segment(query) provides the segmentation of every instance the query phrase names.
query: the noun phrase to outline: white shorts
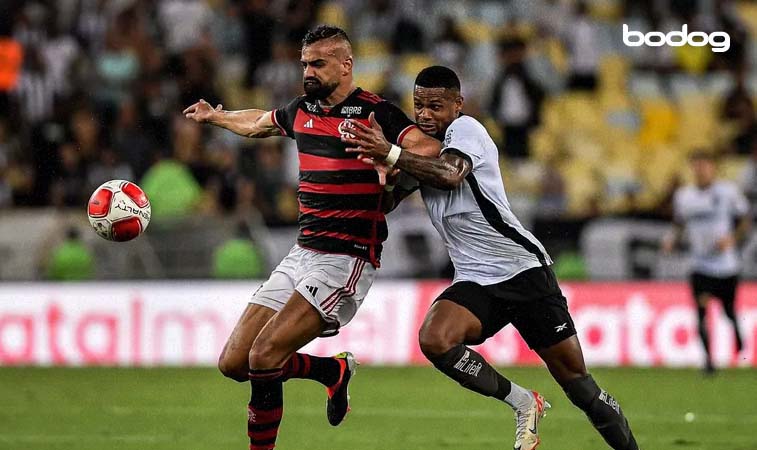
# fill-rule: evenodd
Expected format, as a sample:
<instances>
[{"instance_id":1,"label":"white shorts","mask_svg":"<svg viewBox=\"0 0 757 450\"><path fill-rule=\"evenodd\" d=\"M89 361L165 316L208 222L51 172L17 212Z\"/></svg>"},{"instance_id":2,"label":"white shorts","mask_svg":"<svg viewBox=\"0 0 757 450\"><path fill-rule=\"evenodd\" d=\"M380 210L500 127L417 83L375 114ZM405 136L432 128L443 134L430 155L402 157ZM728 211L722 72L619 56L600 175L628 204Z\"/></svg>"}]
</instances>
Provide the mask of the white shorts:
<instances>
[{"instance_id":1,"label":"white shorts","mask_svg":"<svg viewBox=\"0 0 757 450\"><path fill-rule=\"evenodd\" d=\"M350 322L360 306L373 282L376 271L372 264L364 260L348 255L330 254L317 252L295 245L270 275L269 279L253 294L250 303L268 307L279 312L289 300L296 289L320 314L328 324L324 335L336 334L339 328Z\"/></svg>"}]
</instances>

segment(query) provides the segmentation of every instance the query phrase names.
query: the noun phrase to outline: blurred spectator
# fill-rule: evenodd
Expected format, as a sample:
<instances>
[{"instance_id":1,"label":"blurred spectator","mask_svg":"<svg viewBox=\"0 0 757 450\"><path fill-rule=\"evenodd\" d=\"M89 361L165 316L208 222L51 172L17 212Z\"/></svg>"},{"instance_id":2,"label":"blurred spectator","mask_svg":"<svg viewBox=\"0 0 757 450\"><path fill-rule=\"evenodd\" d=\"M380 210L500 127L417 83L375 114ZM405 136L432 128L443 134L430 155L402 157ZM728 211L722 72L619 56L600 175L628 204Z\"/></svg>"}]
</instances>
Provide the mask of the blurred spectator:
<instances>
[{"instance_id":1,"label":"blurred spectator","mask_svg":"<svg viewBox=\"0 0 757 450\"><path fill-rule=\"evenodd\" d=\"M524 41L518 38L510 38L500 43L500 60L503 68L501 73L494 84L494 89L491 96L490 112L502 129L505 136L504 151L508 156L516 158L524 158L529 156L529 131L539 123L541 104L544 97L544 92L540 85L529 73L525 63L525 58L527 49Z\"/></svg>"},{"instance_id":2,"label":"blurred spectator","mask_svg":"<svg viewBox=\"0 0 757 450\"><path fill-rule=\"evenodd\" d=\"M265 86L265 90L270 96L270 104L277 105L283 106L287 104L296 96L301 92L302 71L296 56L296 51L293 51L291 44L285 41L277 41L273 46L273 59L259 67L257 78L261 86Z\"/></svg>"},{"instance_id":3,"label":"blurred spectator","mask_svg":"<svg viewBox=\"0 0 757 450\"><path fill-rule=\"evenodd\" d=\"M150 200L153 220L169 219L186 216L198 205L202 194L202 189L187 166L176 160L170 159L161 159L149 169L139 183Z\"/></svg>"},{"instance_id":4,"label":"blurred spectator","mask_svg":"<svg viewBox=\"0 0 757 450\"><path fill-rule=\"evenodd\" d=\"M76 33L84 42L87 49L90 54L97 54L102 50L105 39L104 38L108 25L108 15L107 8L108 0L81 0L78 4L78 21L76 25Z\"/></svg>"},{"instance_id":5,"label":"blurred spectator","mask_svg":"<svg viewBox=\"0 0 757 450\"><path fill-rule=\"evenodd\" d=\"M184 216L200 205L203 191L203 186L210 176L211 171L204 158L204 150L201 139L201 129L199 125L180 116L175 116L173 124L172 142L173 146L171 158L163 158L158 154L158 161L148 169L141 181L141 186L150 199L154 218L163 218Z\"/></svg>"},{"instance_id":6,"label":"blurred spectator","mask_svg":"<svg viewBox=\"0 0 757 450\"><path fill-rule=\"evenodd\" d=\"M119 160L117 153L112 148L105 148L100 153L99 160L90 165L88 169L87 178L88 192L93 192L95 188L107 181L115 179L134 181L134 175L129 165Z\"/></svg>"},{"instance_id":7,"label":"blurred spectator","mask_svg":"<svg viewBox=\"0 0 757 450\"><path fill-rule=\"evenodd\" d=\"M281 140L270 140L261 141L255 150L256 161L254 178L257 189L257 203L262 214L267 224L276 225L280 224L282 220L282 215L280 209L280 194L284 186L284 179L283 152Z\"/></svg>"},{"instance_id":8,"label":"blurred spectator","mask_svg":"<svg viewBox=\"0 0 757 450\"><path fill-rule=\"evenodd\" d=\"M392 51L397 54L412 53L422 53L425 49L425 36L423 30L418 23L408 17L401 17L396 24L392 38Z\"/></svg>"},{"instance_id":9,"label":"blurred spectator","mask_svg":"<svg viewBox=\"0 0 757 450\"><path fill-rule=\"evenodd\" d=\"M245 223L239 223L235 237L225 242L215 249L213 256L213 266L212 273L214 278L227 279L253 279L261 276L265 274L266 270L264 259L261 255L259 250L255 245L250 238L250 233Z\"/></svg>"},{"instance_id":10,"label":"blurred spectator","mask_svg":"<svg viewBox=\"0 0 757 450\"><path fill-rule=\"evenodd\" d=\"M94 274L94 256L92 252L80 239L79 231L75 227L70 227L66 233L66 239L53 249L46 264L46 278L50 280L61 281L79 281L88 280L92 278Z\"/></svg>"},{"instance_id":11,"label":"blurred spectator","mask_svg":"<svg viewBox=\"0 0 757 450\"><path fill-rule=\"evenodd\" d=\"M567 209L567 198L565 182L564 178L557 167L554 160L550 160L545 164L544 169L539 186L540 190L537 202L537 216L544 218L558 218L564 215Z\"/></svg>"},{"instance_id":12,"label":"blurred spectator","mask_svg":"<svg viewBox=\"0 0 757 450\"><path fill-rule=\"evenodd\" d=\"M129 165L134 177L140 178L148 168L157 144L148 131L143 119L139 114L135 101L129 98L124 100L120 105L116 121L111 129L113 149L117 155L118 159L124 160Z\"/></svg>"},{"instance_id":13,"label":"blurred spectator","mask_svg":"<svg viewBox=\"0 0 757 450\"><path fill-rule=\"evenodd\" d=\"M750 157L743 170L739 184L749 201L751 206L751 211L757 211L757 139L753 139Z\"/></svg>"},{"instance_id":14,"label":"blurred spectator","mask_svg":"<svg viewBox=\"0 0 757 450\"><path fill-rule=\"evenodd\" d=\"M199 0L164 0L159 3L158 14L162 28L165 34L165 45L169 54L175 56L197 45L203 33L207 32L210 24L211 12L205 1Z\"/></svg>"},{"instance_id":15,"label":"blurred spectator","mask_svg":"<svg viewBox=\"0 0 757 450\"><path fill-rule=\"evenodd\" d=\"M92 109L85 105L74 111L71 117L69 125L72 140L81 158L87 163L94 161L103 145L102 122Z\"/></svg>"},{"instance_id":16,"label":"blurred spectator","mask_svg":"<svg viewBox=\"0 0 757 450\"><path fill-rule=\"evenodd\" d=\"M735 137L731 145L730 151L735 153L747 155L751 153L757 138L757 116L754 103L745 83L746 71L742 70L738 70L735 75L735 85L731 91L726 94L721 111L721 117L731 122L735 128Z\"/></svg>"},{"instance_id":17,"label":"blurred spectator","mask_svg":"<svg viewBox=\"0 0 757 450\"><path fill-rule=\"evenodd\" d=\"M448 66L457 71L462 71L464 68L464 64L468 47L458 28L455 19L449 16L445 16L441 19L439 27L440 31L433 44L431 52L434 57L441 65Z\"/></svg>"},{"instance_id":18,"label":"blurred spectator","mask_svg":"<svg viewBox=\"0 0 757 450\"><path fill-rule=\"evenodd\" d=\"M38 47L26 47L23 67L15 91L21 120L26 123L29 128L50 117L53 111L55 88L53 79L47 68L43 57Z\"/></svg>"},{"instance_id":19,"label":"blurred spectator","mask_svg":"<svg viewBox=\"0 0 757 450\"><path fill-rule=\"evenodd\" d=\"M584 90L594 90L597 83L597 72L602 48L595 20L590 17L587 3L583 0L578 0L575 5L575 14L567 19L564 24L563 35L570 51L570 77L568 83L569 89Z\"/></svg>"},{"instance_id":20,"label":"blurred spectator","mask_svg":"<svg viewBox=\"0 0 757 450\"><path fill-rule=\"evenodd\" d=\"M44 59L50 78L53 90L56 95L64 97L69 95L74 87L77 81L74 76L73 69L77 61L81 56L81 51L79 45L73 35L65 33L56 17L50 17L47 29L48 35L47 40L41 45L41 53Z\"/></svg>"},{"instance_id":21,"label":"blurred spectator","mask_svg":"<svg viewBox=\"0 0 757 450\"><path fill-rule=\"evenodd\" d=\"M247 56L247 73L246 82L248 86L254 86L260 83L256 76L257 72L259 66L269 61L272 55L272 45L275 28L275 22L269 11L270 3L268 0L241 0L242 17L244 24L246 40L244 49Z\"/></svg>"},{"instance_id":22,"label":"blurred spectator","mask_svg":"<svg viewBox=\"0 0 757 450\"><path fill-rule=\"evenodd\" d=\"M351 12L356 18L353 23L353 31L351 37L354 43L363 40L377 40L386 42L390 41L397 19L398 14L393 4L393 0L369 0L366 2L357 2Z\"/></svg>"},{"instance_id":23,"label":"blurred spectator","mask_svg":"<svg viewBox=\"0 0 757 450\"><path fill-rule=\"evenodd\" d=\"M87 169L80 152L74 144L69 142L61 146L58 151L59 155L60 167L55 176L52 183L50 195L51 203L57 207L83 207L86 201L88 184L87 183Z\"/></svg>"}]
</instances>

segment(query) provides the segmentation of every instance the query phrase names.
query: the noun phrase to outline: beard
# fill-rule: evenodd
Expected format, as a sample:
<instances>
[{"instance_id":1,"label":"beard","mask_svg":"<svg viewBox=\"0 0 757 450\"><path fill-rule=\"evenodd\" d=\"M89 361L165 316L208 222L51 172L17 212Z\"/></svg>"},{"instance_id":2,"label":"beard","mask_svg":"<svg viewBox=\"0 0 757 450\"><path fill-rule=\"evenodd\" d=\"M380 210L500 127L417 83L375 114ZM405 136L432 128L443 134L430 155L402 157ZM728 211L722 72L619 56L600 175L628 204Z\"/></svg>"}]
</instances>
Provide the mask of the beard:
<instances>
[{"instance_id":1,"label":"beard","mask_svg":"<svg viewBox=\"0 0 757 450\"><path fill-rule=\"evenodd\" d=\"M313 98L320 100L324 100L333 93L338 86L338 83L327 84L323 84L321 81L314 78L309 78L303 81L304 90L307 95Z\"/></svg>"}]
</instances>

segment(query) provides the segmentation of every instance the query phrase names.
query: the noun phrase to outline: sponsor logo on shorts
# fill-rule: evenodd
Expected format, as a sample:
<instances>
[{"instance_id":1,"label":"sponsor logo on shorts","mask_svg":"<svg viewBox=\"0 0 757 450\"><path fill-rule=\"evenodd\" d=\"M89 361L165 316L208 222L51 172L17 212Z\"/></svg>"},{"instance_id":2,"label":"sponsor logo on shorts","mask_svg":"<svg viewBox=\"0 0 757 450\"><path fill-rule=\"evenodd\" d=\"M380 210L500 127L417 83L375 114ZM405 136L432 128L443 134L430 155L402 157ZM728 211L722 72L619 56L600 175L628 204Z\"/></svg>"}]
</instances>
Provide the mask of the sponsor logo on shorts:
<instances>
[{"instance_id":1,"label":"sponsor logo on shorts","mask_svg":"<svg viewBox=\"0 0 757 450\"><path fill-rule=\"evenodd\" d=\"M318 291L318 287L307 285L305 287L308 292L314 297L316 296Z\"/></svg>"},{"instance_id":2,"label":"sponsor logo on shorts","mask_svg":"<svg viewBox=\"0 0 757 450\"><path fill-rule=\"evenodd\" d=\"M564 323L555 327L556 332L558 333L563 331L567 329L567 323L568 322Z\"/></svg>"}]
</instances>

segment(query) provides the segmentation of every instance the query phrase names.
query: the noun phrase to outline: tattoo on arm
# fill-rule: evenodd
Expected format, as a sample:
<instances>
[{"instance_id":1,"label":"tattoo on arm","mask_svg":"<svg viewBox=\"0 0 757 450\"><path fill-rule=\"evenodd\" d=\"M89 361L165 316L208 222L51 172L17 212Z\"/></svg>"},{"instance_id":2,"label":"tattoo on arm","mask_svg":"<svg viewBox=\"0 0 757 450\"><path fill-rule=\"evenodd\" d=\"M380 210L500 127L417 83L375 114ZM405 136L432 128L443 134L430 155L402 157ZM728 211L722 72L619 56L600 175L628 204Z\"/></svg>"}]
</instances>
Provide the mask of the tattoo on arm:
<instances>
[{"instance_id":1,"label":"tattoo on arm","mask_svg":"<svg viewBox=\"0 0 757 450\"><path fill-rule=\"evenodd\" d=\"M446 190L451 190L456 188L465 178L471 172L471 165L468 160L460 156L446 152L437 158L418 155L408 151L403 151L400 156L396 164L397 167L413 176L423 184L439 189Z\"/></svg>"}]
</instances>

